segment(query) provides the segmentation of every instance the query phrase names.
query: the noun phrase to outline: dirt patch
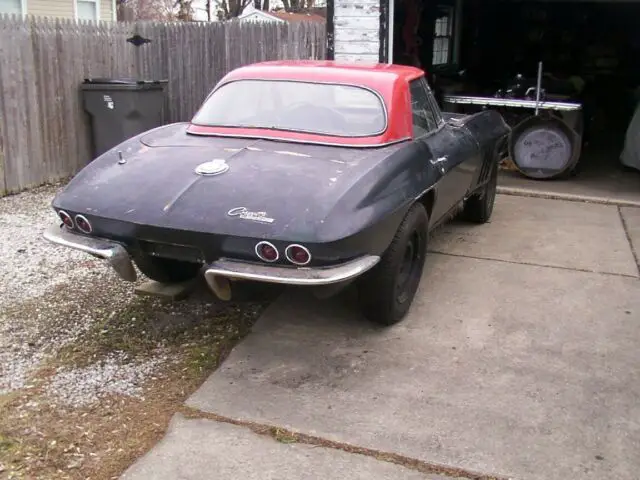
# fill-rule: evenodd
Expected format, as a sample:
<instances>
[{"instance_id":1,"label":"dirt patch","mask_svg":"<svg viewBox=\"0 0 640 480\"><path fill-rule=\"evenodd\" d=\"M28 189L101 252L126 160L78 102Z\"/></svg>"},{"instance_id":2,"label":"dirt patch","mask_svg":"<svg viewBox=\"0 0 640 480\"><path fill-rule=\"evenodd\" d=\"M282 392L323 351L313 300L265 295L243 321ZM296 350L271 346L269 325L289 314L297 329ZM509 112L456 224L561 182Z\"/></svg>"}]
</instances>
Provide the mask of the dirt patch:
<instances>
[{"instance_id":1,"label":"dirt patch","mask_svg":"<svg viewBox=\"0 0 640 480\"><path fill-rule=\"evenodd\" d=\"M0 478L55 479L102 479L115 478L163 435L171 415L179 409L185 399L222 360L237 341L245 335L262 310L276 295L266 295L258 301L224 304L217 302L202 283L192 296L180 302L165 303L156 298L134 295L136 284L123 282L103 262L85 254L60 247L42 240L42 231L56 219L49 203L60 186L52 185L0 199L0 365Z\"/></svg>"},{"instance_id":2,"label":"dirt patch","mask_svg":"<svg viewBox=\"0 0 640 480\"><path fill-rule=\"evenodd\" d=\"M173 413L179 409L186 398L223 359L237 341L246 334L266 303L219 304L205 291L200 290L183 302L166 303L154 298L136 296L131 293L126 297L101 281L79 293L58 284L40 299L13 306L10 315L33 315L35 305L44 304L50 306L41 322L55 330L55 320L64 317L74 324L77 317L83 318L87 311L98 318L89 327L50 355L30 376L26 386L0 398L0 478L114 478L161 438ZM126 299L122 306L114 306L108 299L114 294ZM75 302L56 300L75 295Z\"/></svg>"},{"instance_id":3,"label":"dirt patch","mask_svg":"<svg viewBox=\"0 0 640 480\"><path fill-rule=\"evenodd\" d=\"M249 329L271 297L255 303L220 304L203 288L199 288L188 300L166 304L153 297L141 297L134 294L135 284L124 283L102 262L84 254L55 246L42 240L42 232L55 218L49 204L58 187L54 186L0 199L0 268L0 466L0 478L115 478L135 459L161 437L172 414Z\"/></svg>"},{"instance_id":4,"label":"dirt patch","mask_svg":"<svg viewBox=\"0 0 640 480\"><path fill-rule=\"evenodd\" d=\"M56 219L49 204L58 187L54 185L0 199L0 365L0 478L57 479L115 478L163 435L169 419L185 399L220 362L237 341L245 335L271 297L264 297L265 301L221 304L204 288L199 288L190 298L180 302L166 303L154 298L134 295L135 285L121 281L103 262L85 254L53 245L42 239L42 231Z\"/></svg>"}]
</instances>

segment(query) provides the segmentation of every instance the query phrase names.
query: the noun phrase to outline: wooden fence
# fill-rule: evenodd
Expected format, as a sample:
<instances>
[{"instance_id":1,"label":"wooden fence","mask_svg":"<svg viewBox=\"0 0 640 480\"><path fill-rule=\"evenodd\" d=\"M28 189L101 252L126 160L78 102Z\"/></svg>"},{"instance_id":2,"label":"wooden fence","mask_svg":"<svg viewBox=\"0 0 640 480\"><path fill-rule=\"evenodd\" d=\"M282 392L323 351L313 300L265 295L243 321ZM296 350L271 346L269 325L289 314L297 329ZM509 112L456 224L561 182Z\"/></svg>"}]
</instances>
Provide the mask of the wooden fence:
<instances>
[{"instance_id":1,"label":"wooden fence","mask_svg":"<svg viewBox=\"0 0 640 480\"><path fill-rule=\"evenodd\" d=\"M215 84L231 69L253 62L278 59L322 59L325 54L325 25L314 23L169 23L147 22L125 23L88 23L49 19L28 19L0 16L0 195L64 178L75 173L91 159L90 120L83 110L79 86L85 78L120 77L168 80L164 119L165 123L188 120ZM152 41L136 47L126 40L137 34Z\"/></svg>"}]
</instances>

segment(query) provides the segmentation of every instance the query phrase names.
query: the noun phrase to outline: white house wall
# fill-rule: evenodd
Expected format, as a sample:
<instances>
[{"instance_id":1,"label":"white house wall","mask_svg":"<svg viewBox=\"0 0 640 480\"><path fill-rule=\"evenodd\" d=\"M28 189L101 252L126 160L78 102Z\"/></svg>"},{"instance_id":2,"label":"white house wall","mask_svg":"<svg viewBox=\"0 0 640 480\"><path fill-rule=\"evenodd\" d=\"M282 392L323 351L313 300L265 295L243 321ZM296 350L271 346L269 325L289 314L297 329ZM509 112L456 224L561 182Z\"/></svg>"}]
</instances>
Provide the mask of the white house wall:
<instances>
[{"instance_id":1,"label":"white house wall","mask_svg":"<svg viewBox=\"0 0 640 480\"><path fill-rule=\"evenodd\" d=\"M336 61L359 62L377 63L379 59L380 5L379 0L334 0L334 57Z\"/></svg>"}]
</instances>

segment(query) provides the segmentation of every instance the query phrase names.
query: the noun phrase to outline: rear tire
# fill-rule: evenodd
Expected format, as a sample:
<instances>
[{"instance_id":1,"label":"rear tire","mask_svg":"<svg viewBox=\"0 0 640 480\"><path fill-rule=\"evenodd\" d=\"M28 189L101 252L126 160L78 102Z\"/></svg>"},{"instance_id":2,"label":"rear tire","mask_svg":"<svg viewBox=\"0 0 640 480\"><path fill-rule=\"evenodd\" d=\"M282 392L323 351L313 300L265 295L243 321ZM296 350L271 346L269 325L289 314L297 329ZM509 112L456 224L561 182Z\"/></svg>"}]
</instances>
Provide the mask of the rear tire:
<instances>
[{"instance_id":1,"label":"rear tire","mask_svg":"<svg viewBox=\"0 0 640 480\"><path fill-rule=\"evenodd\" d=\"M200 264L146 255L136 255L133 260L140 271L147 277L152 280L162 283L178 283L193 279L197 276L201 268Z\"/></svg>"},{"instance_id":2,"label":"rear tire","mask_svg":"<svg viewBox=\"0 0 640 480\"><path fill-rule=\"evenodd\" d=\"M358 296L361 310L364 316L375 323L388 326L400 322L405 316L411 305L420 282L425 261L428 231L428 215L423 205L416 203L410 208L391 243L378 264L358 281Z\"/></svg>"},{"instance_id":3,"label":"rear tire","mask_svg":"<svg viewBox=\"0 0 640 480\"><path fill-rule=\"evenodd\" d=\"M464 204L463 217L470 222L479 223L485 223L490 220L494 206L497 187L498 171L497 161L493 166L487 183L482 188L467 199Z\"/></svg>"}]
</instances>

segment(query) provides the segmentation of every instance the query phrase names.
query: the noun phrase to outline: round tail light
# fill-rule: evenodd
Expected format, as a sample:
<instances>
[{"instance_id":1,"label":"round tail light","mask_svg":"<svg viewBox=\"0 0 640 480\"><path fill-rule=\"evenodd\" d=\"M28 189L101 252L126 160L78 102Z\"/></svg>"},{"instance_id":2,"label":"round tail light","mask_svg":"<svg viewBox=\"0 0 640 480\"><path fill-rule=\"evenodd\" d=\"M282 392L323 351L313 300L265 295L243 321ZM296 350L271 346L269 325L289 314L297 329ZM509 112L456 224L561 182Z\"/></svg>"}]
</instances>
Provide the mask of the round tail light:
<instances>
[{"instance_id":1,"label":"round tail light","mask_svg":"<svg viewBox=\"0 0 640 480\"><path fill-rule=\"evenodd\" d=\"M274 245L269 242L261 241L256 245L255 250L257 256L262 260L266 262L276 262L279 258L279 254L277 249Z\"/></svg>"},{"instance_id":2,"label":"round tail light","mask_svg":"<svg viewBox=\"0 0 640 480\"><path fill-rule=\"evenodd\" d=\"M72 218L67 212L60 210L59 212L58 210L58 215L61 220L66 227L70 229L74 229L74 223Z\"/></svg>"},{"instance_id":3,"label":"round tail light","mask_svg":"<svg viewBox=\"0 0 640 480\"><path fill-rule=\"evenodd\" d=\"M92 227L90 223L87 219L87 218L82 215L76 215L75 220L76 225L80 231L84 233L89 234L92 232Z\"/></svg>"},{"instance_id":4,"label":"round tail light","mask_svg":"<svg viewBox=\"0 0 640 480\"><path fill-rule=\"evenodd\" d=\"M285 251L285 255L288 260L292 263L299 266L303 266L308 264L311 260L311 255L308 249L301 245L296 244L292 244L287 247Z\"/></svg>"}]
</instances>

